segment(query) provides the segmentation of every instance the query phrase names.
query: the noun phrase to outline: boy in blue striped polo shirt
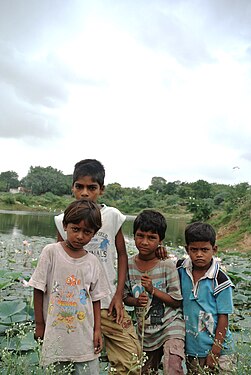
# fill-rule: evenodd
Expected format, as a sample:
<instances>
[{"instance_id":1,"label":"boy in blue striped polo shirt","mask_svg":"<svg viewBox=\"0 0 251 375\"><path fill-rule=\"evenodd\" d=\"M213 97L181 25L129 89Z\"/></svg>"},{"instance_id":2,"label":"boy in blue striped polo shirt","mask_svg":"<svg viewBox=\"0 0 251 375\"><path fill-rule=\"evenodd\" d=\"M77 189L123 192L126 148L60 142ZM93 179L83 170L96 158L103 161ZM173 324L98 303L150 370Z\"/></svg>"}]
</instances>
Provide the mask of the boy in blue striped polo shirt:
<instances>
[{"instance_id":1,"label":"boy in blue striped polo shirt","mask_svg":"<svg viewBox=\"0 0 251 375\"><path fill-rule=\"evenodd\" d=\"M188 258L178 261L177 264L181 282L181 287L183 298L183 310L186 328L186 341L185 348L187 359L187 364L188 374L199 374L203 368L207 368L221 374L229 374L234 369L235 357L233 353L233 341L229 326L228 317L233 311L232 291L233 285L230 279L220 268L219 263L215 257L217 251L216 238L216 234L214 229L210 224L199 222L195 222L188 225L185 230L186 250L189 256Z\"/></svg>"}]
</instances>

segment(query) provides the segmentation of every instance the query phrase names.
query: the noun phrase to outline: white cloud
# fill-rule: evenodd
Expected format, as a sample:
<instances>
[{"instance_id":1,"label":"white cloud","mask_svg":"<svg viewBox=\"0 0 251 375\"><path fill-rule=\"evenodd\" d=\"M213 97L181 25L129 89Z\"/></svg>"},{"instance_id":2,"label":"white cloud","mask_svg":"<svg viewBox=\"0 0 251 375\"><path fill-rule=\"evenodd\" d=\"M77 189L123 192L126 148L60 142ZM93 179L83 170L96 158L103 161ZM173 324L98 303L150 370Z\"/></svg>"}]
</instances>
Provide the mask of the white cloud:
<instances>
[{"instance_id":1,"label":"white cloud","mask_svg":"<svg viewBox=\"0 0 251 375\"><path fill-rule=\"evenodd\" d=\"M0 3L0 144L2 153L9 156L1 160L1 171L14 170L22 177L26 175L30 166L52 166L68 174L72 173L73 167L78 160L91 157L99 159L106 167L106 183L119 182L123 186L147 188L153 176L160 176L169 181L192 181L203 179L211 182L234 183L245 181L251 183L250 172L251 129L250 124L251 75L250 70L251 5L249 1L218 1L214 0L199 2L195 0L121 1L109 0L101 1L60 0L50 1L11 0ZM232 169L236 165L240 166L238 171Z\"/></svg>"}]
</instances>

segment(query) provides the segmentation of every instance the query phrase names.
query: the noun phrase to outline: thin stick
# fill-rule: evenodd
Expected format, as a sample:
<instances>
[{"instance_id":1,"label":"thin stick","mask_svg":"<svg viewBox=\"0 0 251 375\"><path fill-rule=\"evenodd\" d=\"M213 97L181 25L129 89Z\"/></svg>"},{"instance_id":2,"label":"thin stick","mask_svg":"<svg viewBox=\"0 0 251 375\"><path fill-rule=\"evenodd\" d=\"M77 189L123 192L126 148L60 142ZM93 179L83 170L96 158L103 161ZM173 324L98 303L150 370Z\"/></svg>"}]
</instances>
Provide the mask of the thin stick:
<instances>
[{"instance_id":1,"label":"thin stick","mask_svg":"<svg viewBox=\"0 0 251 375\"><path fill-rule=\"evenodd\" d=\"M144 338L144 334L145 318L146 310L145 307L143 311L142 324L142 332L141 345L141 349L142 353L141 356L141 360L140 375L142 374L143 360L144 356L143 355L143 350Z\"/></svg>"},{"instance_id":2,"label":"thin stick","mask_svg":"<svg viewBox=\"0 0 251 375\"><path fill-rule=\"evenodd\" d=\"M141 360L140 375L142 374L143 358L144 358L143 353L144 336L145 322L146 308L145 306L143 310L142 325L142 329L141 346L141 352L142 350ZM147 274L147 272L144 273ZM145 289L144 290L145 292Z\"/></svg>"}]
</instances>

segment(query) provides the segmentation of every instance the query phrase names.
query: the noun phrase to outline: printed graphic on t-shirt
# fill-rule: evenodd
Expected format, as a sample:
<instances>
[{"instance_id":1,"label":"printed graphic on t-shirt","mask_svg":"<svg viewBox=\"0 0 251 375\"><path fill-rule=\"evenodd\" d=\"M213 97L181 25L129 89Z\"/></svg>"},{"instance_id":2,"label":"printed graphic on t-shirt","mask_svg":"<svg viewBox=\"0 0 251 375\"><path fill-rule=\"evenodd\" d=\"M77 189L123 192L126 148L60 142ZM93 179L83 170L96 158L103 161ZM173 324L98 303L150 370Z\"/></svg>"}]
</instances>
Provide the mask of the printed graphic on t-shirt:
<instances>
[{"instance_id":1,"label":"printed graphic on t-shirt","mask_svg":"<svg viewBox=\"0 0 251 375\"><path fill-rule=\"evenodd\" d=\"M212 314L201 310L199 313L198 330L199 332L208 331L212 334L213 334L214 322L214 320Z\"/></svg>"},{"instance_id":2,"label":"printed graphic on t-shirt","mask_svg":"<svg viewBox=\"0 0 251 375\"><path fill-rule=\"evenodd\" d=\"M153 298L148 300L149 304L144 308L138 308L138 316L141 316L141 321L142 319L142 315L145 314L144 318L145 324L154 326L163 324L164 311L165 311L164 303L159 299L155 296L153 296ZM132 287L132 291L134 298L138 298L140 294L144 292L144 288L142 285L136 284ZM160 287L159 283L153 286L156 287Z\"/></svg>"},{"instance_id":3,"label":"printed graphic on t-shirt","mask_svg":"<svg viewBox=\"0 0 251 375\"><path fill-rule=\"evenodd\" d=\"M159 299L155 296L154 295L149 309L145 317L146 321L150 318L150 324L153 325L159 325L163 324L162 318L164 317L164 309L165 311L164 303Z\"/></svg>"},{"instance_id":4,"label":"printed graphic on t-shirt","mask_svg":"<svg viewBox=\"0 0 251 375\"><path fill-rule=\"evenodd\" d=\"M87 250L91 253L95 255L99 258L101 262L107 262L107 251L110 244L107 234L103 233L104 232L99 231L92 239L88 244L87 246Z\"/></svg>"},{"instance_id":5,"label":"printed graphic on t-shirt","mask_svg":"<svg viewBox=\"0 0 251 375\"><path fill-rule=\"evenodd\" d=\"M65 284L61 285L55 280L52 289L51 297L49 303L48 314L52 316L53 318L52 326L58 329L62 329L67 331L67 333L74 332L76 328L77 321L84 321L86 316L85 310L80 310L79 305L79 301L82 305L86 305L87 298L89 298L88 292L84 289L79 290L78 286L81 285L81 280L74 275L69 275L65 280Z\"/></svg>"}]
</instances>

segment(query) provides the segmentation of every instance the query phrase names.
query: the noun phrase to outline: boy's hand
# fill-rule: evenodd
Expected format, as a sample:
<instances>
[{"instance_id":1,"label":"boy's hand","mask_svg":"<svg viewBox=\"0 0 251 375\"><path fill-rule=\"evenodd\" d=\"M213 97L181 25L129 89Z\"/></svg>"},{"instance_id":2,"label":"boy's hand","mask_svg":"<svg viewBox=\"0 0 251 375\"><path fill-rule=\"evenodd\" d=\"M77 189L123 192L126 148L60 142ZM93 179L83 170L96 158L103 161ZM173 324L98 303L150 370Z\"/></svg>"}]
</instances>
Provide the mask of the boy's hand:
<instances>
[{"instance_id":1,"label":"boy's hand","mask_svg":"<svg viewBox=\"0 0 251 375\"><path fill-rule=\"evenodd\" d=\"M213 369L217 369L218 368L219 358L219 357L215 355L211 352L207 355L205 366L213 370Z\"/></svg>"},{"instance_id":2,"label":"boy's hand","mask_svg":"<svg viewBox=\"0 0 251 375\"><path fill-rule=\"evenodd\" d=\"M146 291L151 294L153 293L153 287L151 278L146 274L141 277L141 285L144 287L145 291Z\"/></svg>"},{"instance_id":3,"label":"boy's hand","mask_svg":"<svg viewBox=\"0 0 251 375\"><path fill-rule=\"evenodd\" d=\"M143 307L147 306L148 300L148 296L146 292L142 292L144 293L141 293L137 299L137 306L139 307Z\"/></svg>"},{"instance_id":4,"label":"boy's hand","mask_svg":"<svg viewBox=\"0 0 251 375\"><path fill-rule=\"evenodd\" d=\"M94 352L95 354L99 354L102 350L103 345L102 341L102 337L101 332L100 330L94 330L94 339L93 337L94 345Z\"/></svg>"},{"instance_id":5,"label":"boy's hand","mask_svg":"<svg viewBox=\"0 0 251 375\"><path fill-rule=\"evenodd\" d=\"M116 323L121 324L123 320L124 316L124 306L121 298L115 294L110 304L108 312L108 316L109 316L113 315L116 320Z\"/></svg>"},{"instance_id":6,"label":"boy's hand","mask_svg":"<svg viewBox=\"0 0 251 375\"><path fill-rule=\"evenodd\" d=\"M41 339L41 341L44 337L45 328L45 324L43 323L36 323L35 330L34 339L36 340Z\"/></svg>"},{"instance_id":7,"label":"boy's hand","mask_svg":"<svg viewBox=\"0 0 251 375\"><path fill-rule=\"evenodd\" d=\"M164 260L168 258L168 253L165 247L166 246L160 245L159 245L156 250L155 253L156 257L162 260Z\"/></svg>"}]
</instances>

